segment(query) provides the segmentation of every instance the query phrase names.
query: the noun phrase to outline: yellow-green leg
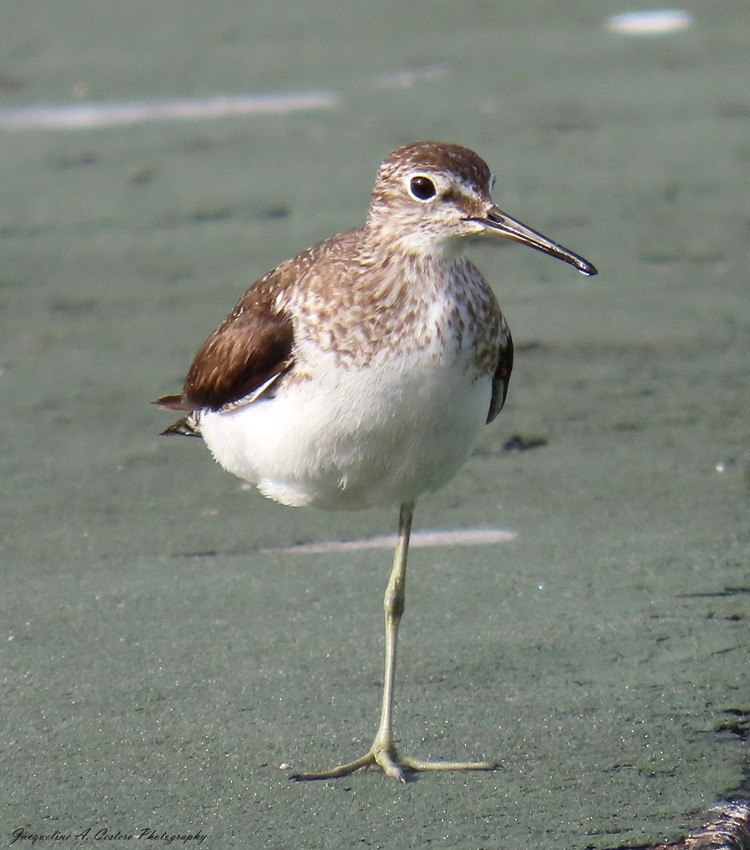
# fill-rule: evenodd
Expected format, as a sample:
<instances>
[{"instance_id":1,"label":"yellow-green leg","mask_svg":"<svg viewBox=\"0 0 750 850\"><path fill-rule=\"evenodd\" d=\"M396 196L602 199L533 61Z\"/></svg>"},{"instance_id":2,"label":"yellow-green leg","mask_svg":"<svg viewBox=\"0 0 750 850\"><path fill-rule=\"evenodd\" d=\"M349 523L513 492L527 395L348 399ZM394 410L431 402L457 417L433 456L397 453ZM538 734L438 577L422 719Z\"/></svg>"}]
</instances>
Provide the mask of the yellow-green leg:
<instances>
[{"instance_id":1,"label":"yellow-green leg","mask_svg":"<svg viewBox=\"0 0 750 850\"><path fill-rule=\"evenodd\" d=\"M384 597L385 625L385 658L384 681L380 723L370 750L358 759L322 772L293 774L290 778L300 781L339 778L350 774L362 768L378 765L387 776L405 782L405 771L450 770L476 770L487 771L496 769L498 764L490 762L450 762L417 760L398 754L393 737L392 724L398 629L404 609L405 597L406 565L414 504L401 505L399 524L398 539L391 573Z\"/></svg>"}]
</instances>

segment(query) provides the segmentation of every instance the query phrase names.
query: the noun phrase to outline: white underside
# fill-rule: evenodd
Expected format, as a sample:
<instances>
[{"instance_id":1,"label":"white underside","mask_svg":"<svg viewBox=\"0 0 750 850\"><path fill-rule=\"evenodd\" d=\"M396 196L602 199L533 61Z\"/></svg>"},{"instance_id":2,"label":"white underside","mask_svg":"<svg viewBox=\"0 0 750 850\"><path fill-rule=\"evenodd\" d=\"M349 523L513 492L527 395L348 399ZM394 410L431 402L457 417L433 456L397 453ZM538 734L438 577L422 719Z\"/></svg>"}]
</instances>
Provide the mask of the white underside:
<instances>
[{"instance_id":1,"label":"white underside","mask_svg":"<svg viewBox=\"0 0 750 850\"><path fill-rule=\"evenodd\" d=\"M397 505L416 500L422 492L434 490L448 481L471 455L486 418L491 396L491 376L472 377L463 367L425 353L421 363L419 355L369 367L347 368L324 363L311 380L282 383L276 395L226 413L203 411L200 424L203 438L217 461L236 476L256 484L263 494L283 504L337 510L353 510L376 506Z\"/></svg>"}]
</instances>

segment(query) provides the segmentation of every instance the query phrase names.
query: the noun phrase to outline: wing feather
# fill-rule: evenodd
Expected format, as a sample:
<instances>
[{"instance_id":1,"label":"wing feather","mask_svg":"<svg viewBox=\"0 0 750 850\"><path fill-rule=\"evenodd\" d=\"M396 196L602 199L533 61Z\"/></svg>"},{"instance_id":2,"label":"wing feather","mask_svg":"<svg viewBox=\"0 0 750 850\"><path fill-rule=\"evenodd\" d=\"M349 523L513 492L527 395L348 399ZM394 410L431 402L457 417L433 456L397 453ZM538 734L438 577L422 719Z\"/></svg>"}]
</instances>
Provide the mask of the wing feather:
<instances>
[{"instance_id":1,"label":"wing feather","mask_svg":"<svg viewBox=\"0 0 750 850\"><path fill-rule=\"evenodd\" d=\"M189 370L181 394L164 396L153 402L165 408L189 413L201 409L218 410L232 406L254 393L259 393L273 384L293 364L294 332L291 316L276 304L280 274L278 269L271 272L251 287L232 311L203 344L197 353Z\"/></svg>"}]
</instances>

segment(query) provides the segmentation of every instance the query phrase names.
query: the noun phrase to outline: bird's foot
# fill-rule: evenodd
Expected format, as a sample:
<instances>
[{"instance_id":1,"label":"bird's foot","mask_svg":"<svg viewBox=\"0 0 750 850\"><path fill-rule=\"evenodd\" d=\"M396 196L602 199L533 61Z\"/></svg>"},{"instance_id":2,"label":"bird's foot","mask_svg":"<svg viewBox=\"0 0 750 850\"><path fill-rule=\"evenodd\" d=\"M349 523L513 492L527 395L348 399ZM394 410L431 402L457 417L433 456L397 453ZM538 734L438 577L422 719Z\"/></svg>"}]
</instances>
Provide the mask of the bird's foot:
<instances>
[{"instance_id":1,"label":"bird's foot","mask_svg":"<svg viewBox=\"0 0 750 850\"><path fill-rule=\"evenodd\" d=\"M334 779L347 776L361 769L366 769L376 764L386 776L405 783L409 773L428 771L456 771L460 770L491 771L498 769L500 765L494 762L454 762L413 759L399 754L393 746L380 746L374 745L364 756L326 771L318 772L292 774L289 778L298 781Z\"/></svg>"}]
</instances>

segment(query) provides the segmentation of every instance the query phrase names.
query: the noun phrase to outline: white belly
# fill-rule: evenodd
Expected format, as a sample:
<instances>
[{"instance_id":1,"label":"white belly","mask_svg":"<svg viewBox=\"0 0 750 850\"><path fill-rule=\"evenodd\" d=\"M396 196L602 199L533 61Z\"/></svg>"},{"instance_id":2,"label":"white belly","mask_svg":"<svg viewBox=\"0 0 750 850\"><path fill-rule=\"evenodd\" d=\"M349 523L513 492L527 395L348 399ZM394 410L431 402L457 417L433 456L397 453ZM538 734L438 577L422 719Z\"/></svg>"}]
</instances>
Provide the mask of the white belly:
<instances>
[{"instance_id":1,"label":"white belly","mask_svg":"<svg viewBox=\"0 0 750 850\"><path fill-rule=\"evenodd\" d=\"M416 500L420 493L440 487L455 474L472 452L487 415L491 394L490 375L475 377L464 368L425 356L423 363L394 361L387 366L348 368L339 366L318 371L313 379L284 383L276 396L224 413L203 411L200 431L216 460L231 473L256 484L263 494L283 504L345 510L400 504Z\"/></svg>"}]
</instances>

